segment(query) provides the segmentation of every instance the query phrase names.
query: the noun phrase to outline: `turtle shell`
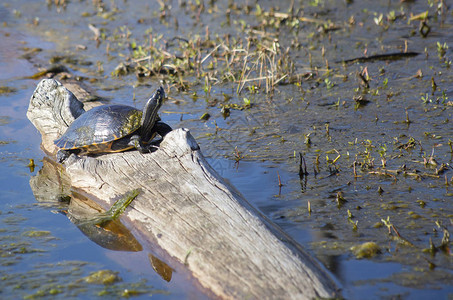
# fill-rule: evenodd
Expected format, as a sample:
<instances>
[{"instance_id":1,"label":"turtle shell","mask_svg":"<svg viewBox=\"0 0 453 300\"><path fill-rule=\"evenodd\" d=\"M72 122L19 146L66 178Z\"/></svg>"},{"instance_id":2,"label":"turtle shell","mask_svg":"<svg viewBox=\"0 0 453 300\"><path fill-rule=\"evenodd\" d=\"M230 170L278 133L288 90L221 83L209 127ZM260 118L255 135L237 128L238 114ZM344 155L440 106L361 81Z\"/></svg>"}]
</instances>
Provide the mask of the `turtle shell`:
<instances>
[{"instance_id":1,"label":"turtle shell","mask_svg":"<svg viewBox=\"0 0 453 300\"><path fill-rule=\"evenodd\" d=\"M88 153L105 152L114 152L126 150L133 147L124 143L122 148L113 150L112 147L113 142L130 135L139 129L141 125L142 111L136 109L132 107L124 105L103 105L94 108L84 113L80 116L72 123L64 134L58 139L54 141L56 146L64 150L81 149Z\"/></svg>"}]
</instances>

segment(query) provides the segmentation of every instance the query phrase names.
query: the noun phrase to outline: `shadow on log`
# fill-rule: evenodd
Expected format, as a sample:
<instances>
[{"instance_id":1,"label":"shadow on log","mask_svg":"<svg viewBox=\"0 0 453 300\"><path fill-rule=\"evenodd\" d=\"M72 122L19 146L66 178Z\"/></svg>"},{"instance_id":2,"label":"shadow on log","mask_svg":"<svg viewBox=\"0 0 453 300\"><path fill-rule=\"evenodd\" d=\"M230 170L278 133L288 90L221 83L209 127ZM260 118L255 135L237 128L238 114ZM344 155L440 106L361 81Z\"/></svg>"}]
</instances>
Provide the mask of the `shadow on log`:
<instances>
[{"instance_id":1,"label":"shadow on log","mask_svg":"<svg viewBox=\"0 0 453 300\"><path fill-rule=\"evenodd\" d=\"M270 298L295 299L326 297L339 297L338 289L334 281L324 268L287 235L250 205L239 192L216 173L206 161L193 137L187 129L176 129L166 135L156 152L144 154L136 151L108 154L95 157L79 157L71 155L64 165L65 173L72 190L76 190L94 200L105 209L119 197L134 189L140 189L140 193L121 217L130 229L139 236L139 240L145 240L150 247L161 249L204 288L209 295L222 298L243 298L266 299ZM42 149L54 157L57 150L52 142L63 133L72 121L84 112L83 106L74 95L56 80L46 79L40 82L31 98L27 116L42 135ZM171 277L171 268L170 275L161 275L166 281Z\"/></svg>"}]
</instances>

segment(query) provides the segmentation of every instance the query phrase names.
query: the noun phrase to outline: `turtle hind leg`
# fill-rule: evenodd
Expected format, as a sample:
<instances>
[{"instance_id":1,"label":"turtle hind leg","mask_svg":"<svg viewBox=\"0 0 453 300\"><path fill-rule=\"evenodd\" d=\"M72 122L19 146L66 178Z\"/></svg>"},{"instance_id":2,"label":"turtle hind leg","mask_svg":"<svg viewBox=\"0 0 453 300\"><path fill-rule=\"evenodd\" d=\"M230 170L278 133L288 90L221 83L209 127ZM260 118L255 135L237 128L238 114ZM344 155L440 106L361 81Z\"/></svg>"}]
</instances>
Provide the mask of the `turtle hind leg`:
<instances>
[{"instance_id":1,"label":"turtle hind leg","mask_svg":"<svg viewBox=\"0 0 453 300\"><path fill-rule=\"evenodd\" d=\"M58 163L62 163L70 156L70 152L66 150L58 150L57 155L56 154L57 161Z\"/></svg>"},{"instance_id":2,"label":"turtle hind leg","mask_svg":"<svg viewBox=\"0 0 453 300\"><path fill-rule=\"evenodd\" d=\"M63 163L71 154L75 154L76 155L81 152L80 149L71 150L67 150L59 149L57 153L57 162L59 163Z\"/></svg>"}]
</instances>

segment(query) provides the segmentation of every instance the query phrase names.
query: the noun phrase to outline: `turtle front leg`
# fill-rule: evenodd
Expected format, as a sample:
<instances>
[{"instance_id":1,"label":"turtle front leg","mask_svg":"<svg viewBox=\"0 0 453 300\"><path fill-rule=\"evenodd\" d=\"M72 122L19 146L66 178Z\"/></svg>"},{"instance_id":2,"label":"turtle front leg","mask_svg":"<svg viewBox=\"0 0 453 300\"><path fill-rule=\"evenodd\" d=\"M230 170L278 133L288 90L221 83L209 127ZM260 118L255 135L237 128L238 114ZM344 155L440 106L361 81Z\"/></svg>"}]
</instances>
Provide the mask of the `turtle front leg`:
<instances>
[{"instance_id":1,"label":"turtle front leg","mask_svg":"<svg viewBox=\"0 0 453 300\"><path fill-rule=\"evenodd\" d=\"M151 139L147 141L145 145L150 149L156 149L154 150L148 151L150 152L154 151L158 149L160 144L163 140L164 138L172 129L168 124L158 121L153 128L153 131ZM158 134L159 134L161 138L154 140L153 140L157 133Z\"/></svg>"},{"instance_id":2,"label":"turtle front leg","mask_svg":"<svg viewBox=\"0 0 453 300\"><path fill-rule=\"evenodd\" d=\"M159 121L157 123L156 121L154 128L153 126L153 130L155 130L163 139L165 136L165 135L172 131L172 128L167 124L163 122Z\"/></svg>"},{"instance_id":3,"label":"turtle front leg","mask_svg":"<svg viewBox=\"0 0 453 300\"><path fill-rule=\"evenodd\" d=\"M139 135L133 135L130 140L129 145L133 146L142 153L147 153L156 151L160 147L158 146L163 139L165 135L169 133L172 129L168 124L158 121L153 128L151 133L146 134L147 138L149 135L149 140L145 142ZM153 141L152 141L156 134L158 134L163 138Z\"/></svg>"}]
</instances>

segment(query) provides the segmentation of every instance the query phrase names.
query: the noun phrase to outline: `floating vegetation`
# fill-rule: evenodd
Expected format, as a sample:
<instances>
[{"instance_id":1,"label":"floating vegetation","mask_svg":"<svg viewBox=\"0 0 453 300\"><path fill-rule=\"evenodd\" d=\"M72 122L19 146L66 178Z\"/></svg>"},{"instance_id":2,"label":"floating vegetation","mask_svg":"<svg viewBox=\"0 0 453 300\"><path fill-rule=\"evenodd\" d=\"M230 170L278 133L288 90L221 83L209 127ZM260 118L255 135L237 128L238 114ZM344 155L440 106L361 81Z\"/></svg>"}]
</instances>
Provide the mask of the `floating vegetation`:
<instances>
[{"instance_id":1,"label":"floating vegetation","mask_svg":"<svg viewBox=\"0 0 453 300\"><path fill-rule=\"evenodd\" d=\"M94 263L73 260L55 261L48 263L43 262L55 249L56 238L50 231L24 227L27 219L16 214L10 212L6 214L0 212L0 220L3 224L10 223L10 226L4 226L0 233L0 276L2 280L2 293L5 293L2 298L7 299L21 298L26 299L39 299L49 297L82 298L91 298L101 295L109 295L116 298L138 295L162 294L167 292L157 289L143 279L136 282L125 281L120 278L118 272L102 269ZM28 266L25 270L21 268L14 268L14 265L27 262Z\"/></svg>"},{"instance_id":2,"label":"floating vegetation","mask_svg":"<svg viewBox=\"0 0 453 300\"><path fill-rule=\"evenodd\" d=\"M38 238L43 237L47 237L51 235L50 231L34 230L30 230L25 232L24 231L23 235L29 237L33 237Z\"/></svg>"},{"instance_id":3,"label":"floating vegetation","mask_svg":"<svg viewBox=\"0 0 453 300\"><path fill-rule=\"evenodd\" d=\"M352 253L353 252L357 259L368 258L366 259L372 258L378 254L381 253L380 247L374 242L368 242L352 247L351 248Z\"/></svg>"},{"instance_id":4,"label":"floating vegetation","mask_svg":"<svg viewBox=\"0 0 453 300\"><path fill-rule=\"evenodd\" d=\"M109 285L122 280L118 275L118 272L116 272L109 270L101 270L93 272L91 274L83 278L83 279L86 283L95 284L100 284Z\"/></svg>"},{"instance_id":5,"label":"floating vegetation","mask_svg":"<svg viewBox=\"0 0 453 300\"><path fill-rule=\"evenodd\" d=\"M17 89L12 87L6 86L0 86L0 95L5 94L9 94L16 93L17 91Z\"/></svg>"},{"instance_id":6,"label":"floating vegetation","mask_svg":"<svg viewBox=\"0 0 453 300\"><path fill-rule=\"evenodd\" d=\"M6 125L10 123L11 122L11 118L8 116L0 116L0 126Z\"/></svg>"},{"instance_id":7,"label":"floating vegetation","mask_svg":"<svg viewBox=\"0 0 453 300\"><path fill-rule=\"evenodd\" d=\"M167 292L154 288L144 280L137 282L123 282L117 273L109 270L100 270L91 272L88 276L84 276L85 270L94 267L85 262L77 261L65 261L60 263L50 264L37 264L32 270L23 273L19 272L16 273L2 274L2 282L7 285L3 291L14 293L15 297L27 299L38 299L58 296L68 298L94 298L100 296L109 296L115 298L127 297L141 295L166 294Z\"/></svg>"}]
</instances>

